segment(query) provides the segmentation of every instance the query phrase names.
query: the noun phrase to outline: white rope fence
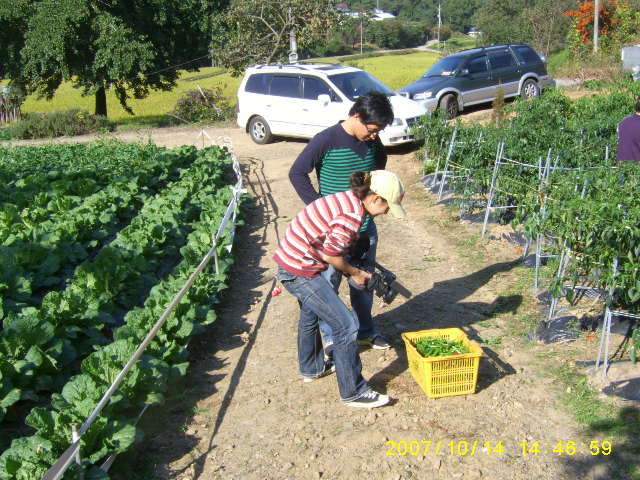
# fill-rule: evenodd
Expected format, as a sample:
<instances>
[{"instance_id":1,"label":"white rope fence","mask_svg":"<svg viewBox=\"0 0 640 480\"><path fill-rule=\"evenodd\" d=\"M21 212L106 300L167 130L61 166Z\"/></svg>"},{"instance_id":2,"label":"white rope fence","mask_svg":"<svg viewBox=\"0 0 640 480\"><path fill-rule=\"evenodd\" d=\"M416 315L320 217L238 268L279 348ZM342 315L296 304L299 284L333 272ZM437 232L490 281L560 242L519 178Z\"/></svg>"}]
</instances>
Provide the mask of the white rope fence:
<instances>
[{"instance_id":1,"label":"white rope fence","mask_svg":"<svg viewBox=\"0 0 640 480\"><path fill-rule=\"evenodd\" d=\"M75 460L79 462L80 439L85 434L107 404L112 396L117 390L126 376L162 327L173 311L196 280L199 275L214 257L216 273L219 273L217 250L218 241L231 224L230 231L234 236L237 205L242 194L246 191L243 187L242 178L239 163L230 139L226 137L218 138L219 146L228 148L232 158L233 168L237 178L236 184L232 187L233 191L233 197L228 205L220 225L212 240L212 246L160 317L115 379L84 423L73 437L73 442L52 467L43 475L42 480L57 480L61 478L71 463ZM111 466L114 457L112 455L101 468L105 471ZM209 140L214 144L210 137L203 130L198 138L204 133ZM140 415L145 412L146 407Z\"/></svg>"}]
</instances>

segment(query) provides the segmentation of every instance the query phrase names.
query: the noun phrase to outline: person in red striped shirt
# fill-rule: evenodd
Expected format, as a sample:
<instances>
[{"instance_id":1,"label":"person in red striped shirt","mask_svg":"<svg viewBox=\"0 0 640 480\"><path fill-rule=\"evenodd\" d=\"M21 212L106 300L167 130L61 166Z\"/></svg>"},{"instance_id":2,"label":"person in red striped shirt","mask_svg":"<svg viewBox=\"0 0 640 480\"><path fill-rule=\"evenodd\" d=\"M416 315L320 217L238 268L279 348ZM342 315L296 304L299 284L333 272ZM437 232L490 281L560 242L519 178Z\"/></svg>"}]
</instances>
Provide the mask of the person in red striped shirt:
<instances>
[{"instance_id":1,"label":"person in red striped shirt","mask_svg":"<svg viewBox=\"0 0 640 480\"><path fill-rule=\"evenodd\" d=\"M340 192L319 198L305 207L291 222L273 257L279 268L277 278L287 290L298 299L301 311L298 326L298 358L301 377L305 383L323 377L335 371L341 399L349 407L373 408L388 404L389 397L373 390L362 377L357 339L358 325L357 316L347 308L329 282L319 274L330 265L348 276L359 285L365 285L371 274L347 263L344 256L356 241L365 213L373 217L390 212L395 217L404 219L405 211L401 204L405 189L396 175L386 170L375 170L370 173L354 172L350 178L351 190ZM325 361L317 319L325 320L334 333L334 363Z\"/></svg>"}]
</instances>

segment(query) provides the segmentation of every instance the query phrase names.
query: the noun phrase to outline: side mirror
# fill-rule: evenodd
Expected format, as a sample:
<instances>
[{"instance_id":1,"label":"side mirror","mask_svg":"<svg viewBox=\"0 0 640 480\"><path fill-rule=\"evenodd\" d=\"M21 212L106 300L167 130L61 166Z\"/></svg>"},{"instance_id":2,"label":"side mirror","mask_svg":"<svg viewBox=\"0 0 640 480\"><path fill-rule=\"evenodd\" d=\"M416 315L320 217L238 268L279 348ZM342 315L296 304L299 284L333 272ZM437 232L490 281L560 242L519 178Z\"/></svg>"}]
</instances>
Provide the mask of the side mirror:
<instances>
[{"instance_id":1,"label":"side mirror","mask_svg":"<svg viewBox=\"0 0 640 480\"><path fill-rule=\"evenodd\" d=\"M459 76L466 76L470 74L469 70L465 68L466 69L461 69L459 72Z\"/></svg>"},{"instance_id":2,"label":"side mirror","mask_svg":"<svg viewBox=\"0 0 640 480\"><path fill-rule=\"evenodd\" d=\"M331 99L329 95L325 94L320 94L322 95L318 95L317 99L319 103L323 106L327 106L331 101Z\"/></svg>"}]
</instances>

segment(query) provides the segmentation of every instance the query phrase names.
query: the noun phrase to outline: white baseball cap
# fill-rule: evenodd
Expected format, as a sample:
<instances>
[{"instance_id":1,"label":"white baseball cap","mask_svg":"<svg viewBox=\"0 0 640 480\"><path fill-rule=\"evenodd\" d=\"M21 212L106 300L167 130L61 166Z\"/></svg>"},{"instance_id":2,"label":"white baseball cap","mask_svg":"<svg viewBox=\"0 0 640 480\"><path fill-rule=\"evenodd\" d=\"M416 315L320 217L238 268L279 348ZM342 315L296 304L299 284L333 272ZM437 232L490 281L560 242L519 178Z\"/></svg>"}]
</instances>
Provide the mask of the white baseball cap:
<instances>
[{"instance_id":1,"label":"white baseball cap","mask_svg":"<svg viewBox=\"0 0 640 480\"><path fill-rule=\"evenodd\" d=\"M370 190L379 195L386 200L389 206L389 210L392 215L397 218L404 218L406 213L401 204L404 196L404 188L398 177L392 172L385 170L375 170L370 172L371 177Z\"/></svg>"}]
</instances>

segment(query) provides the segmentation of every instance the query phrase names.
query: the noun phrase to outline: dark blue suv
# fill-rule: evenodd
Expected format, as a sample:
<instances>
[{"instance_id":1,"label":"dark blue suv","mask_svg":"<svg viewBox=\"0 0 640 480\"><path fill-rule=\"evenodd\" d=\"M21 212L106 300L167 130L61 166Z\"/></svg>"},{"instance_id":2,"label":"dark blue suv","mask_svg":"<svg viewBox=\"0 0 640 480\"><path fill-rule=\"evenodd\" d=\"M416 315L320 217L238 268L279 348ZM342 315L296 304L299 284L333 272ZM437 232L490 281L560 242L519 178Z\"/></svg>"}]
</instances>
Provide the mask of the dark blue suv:
<instances>
[{"instance_id":1,"label":"dark blue suv","mask_svg":"<svg viewBox=\"0 0 640 480\"><path fill-rule=\"evenodd\" d=\"M513 43L460 51L443 58L431 67L421 78L399 90L403 94L416 101L425 105L430 112L439 108L447 111L449 117L454 117L467 106L488 102L496 98L498 88L502 87L505 99L519 95L525 98L537 97L543 89L549 86L555 86L555 82L547 73L544 61L531 47L523 43Z\"/></svg>"}]
</instances>

